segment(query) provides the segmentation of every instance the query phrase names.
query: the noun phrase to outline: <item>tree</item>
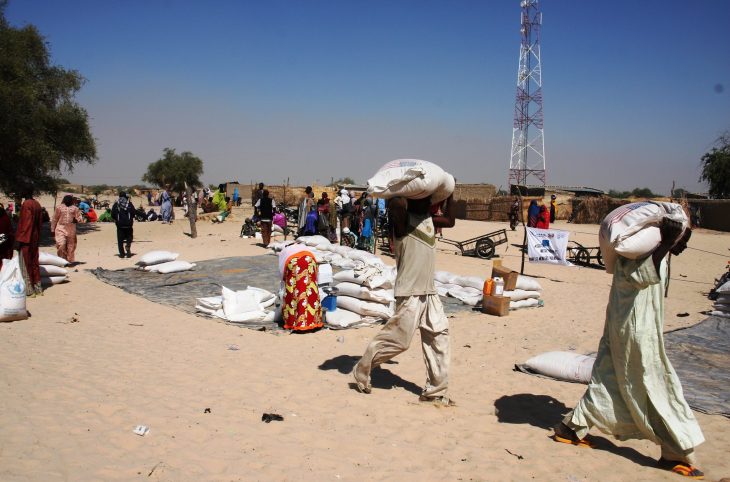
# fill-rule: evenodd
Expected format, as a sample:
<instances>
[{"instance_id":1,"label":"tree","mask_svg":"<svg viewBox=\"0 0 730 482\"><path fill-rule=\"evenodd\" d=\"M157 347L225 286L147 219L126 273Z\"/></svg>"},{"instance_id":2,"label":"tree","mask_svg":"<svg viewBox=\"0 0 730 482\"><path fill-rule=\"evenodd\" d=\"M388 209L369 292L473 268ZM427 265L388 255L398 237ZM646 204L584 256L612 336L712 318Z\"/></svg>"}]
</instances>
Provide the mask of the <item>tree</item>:
<instances>
[{"instance_id":1,"label":"tree","mask_svg":"<svg viewBox=\"0 0 730 482\"><path fill-rule=\"evenodd\" d=\"M5 16L6 1L0 0L0 190L11 196L17 197L27 190L55 192L58 188L62 168L71 171L80 162L92 164L96 158L96 146L90 131L87 111L75 102L74 96L80 89L85 80L78 72L51 65L48 47L43 37L32 24L20 29L10 26Z\"/></svg>"},{"instance_id":2,"label":"tree","mask_svg":"<svg viewBox=\"0 0 730 482\"><path fill-rule=\"evenodd\" d=\"M179 154L172 148L164 148L162 157L156 161L148 165L147 172L142 176L142 181L150 183L162 188L167 188L177 192L185 191L186 187L196 188L202 185L200 178L203 172L203 161L190 152L186 151Z\"/></svg>"},{"instance_id":3,"label":"tree","mask_svg":"<svg viewBox=\"0 0 730 482\"><path fill-rule=\"evenodd\" d=\"M346 177L336 180L332 183L332 187L334 187L338 185L352 185L356 184L355 180L349 177Z\"/></svg>"},{"instance_id":4,"label":"tree","mask_svg":"<svg viewBox=\"0 0 730 482\"><path fill-rule=\"evenodd\" d=\"M709 183L709 193L711 198L730 198L730 131L727 131L717 139L715 147L709 152L703 155L701 159L701 164L702 170L699 181Z\"/></svg>"},{"instance_id":5,"label":"tree","mask_svg":"<svg viewBox=\"0 0 730 482\"><path fill-rule=\"evenodd\" d=\"M646 198L646 199L662 197L652 192L650 188L644 188L635 188L631 191L619 191L611 189L608 193L609 197L620 199L624 199L632 197L637 198Z\"/></svg>"},{"instance_id":6,"label":"tree","mask_svg":"<svg viewBox=\"0 0 730 482\"><path fill-rule=\"evenodd\" d=\"M191 230L191 237L196 239L197 235L196 223L197 203L192 195L192 189L196 189L202 185L200 178L203 172L203 161L188 151L177 154L173 148L164 148L163 157L149 165L141 181L150 183L162 188L170 189L176 192L185 191L188 204L188 214Z\"/></svg>"}]
</instances>

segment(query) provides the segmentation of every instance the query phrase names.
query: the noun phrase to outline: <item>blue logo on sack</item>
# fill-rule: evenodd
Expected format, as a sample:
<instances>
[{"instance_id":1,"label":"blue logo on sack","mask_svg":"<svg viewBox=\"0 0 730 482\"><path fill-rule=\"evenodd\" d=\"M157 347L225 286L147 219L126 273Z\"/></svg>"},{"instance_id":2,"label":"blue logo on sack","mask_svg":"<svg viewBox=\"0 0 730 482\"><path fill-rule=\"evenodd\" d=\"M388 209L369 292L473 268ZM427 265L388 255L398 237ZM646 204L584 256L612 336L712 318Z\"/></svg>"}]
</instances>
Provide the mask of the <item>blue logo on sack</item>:
<instances>
[{"instance_id":1,"label":"blue logo on sack","mask_svg":"<svg viewBox=\"0 0 730 482\"><path fill-rule=\"evenodd\" d=\"M16 282L16 283L11 284L8 286L8 290L11 294L18 295L24 293L25 289L24 288L20 282Z\"/></svg>"}]
</instances>

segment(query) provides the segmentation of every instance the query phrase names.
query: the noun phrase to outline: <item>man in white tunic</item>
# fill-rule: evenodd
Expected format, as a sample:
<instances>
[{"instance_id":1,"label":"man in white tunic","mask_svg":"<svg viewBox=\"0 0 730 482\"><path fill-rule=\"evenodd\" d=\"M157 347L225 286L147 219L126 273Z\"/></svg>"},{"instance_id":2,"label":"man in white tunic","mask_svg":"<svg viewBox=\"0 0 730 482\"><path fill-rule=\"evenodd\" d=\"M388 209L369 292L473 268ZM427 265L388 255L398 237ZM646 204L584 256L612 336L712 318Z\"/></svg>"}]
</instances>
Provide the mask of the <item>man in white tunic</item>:
<instances>
[{"instance_id":1,"label":"man in white tunic","mask_svg":"<svg viewBox=\"0 0 730 482\"><path fill-rule=\"evenodd\" d=\"M670 252L677 256L684 250L691 235L689 227L683 231L681 223L666 219L661 227L662 242L651 255L643 259L632 260L619 256L616 263L606 316L606 321L590 383L584 395L575 408L555 429L554 441L592 448L592 443L584 438L592 426L621 440L632 439L648 439L662 446L659 467L694 479L703 478L703 473L694 466L694 448L705 440L701 430L683 395L681 384L665 352L663 336L664 300L663 292L667 277L666 255Z\"/></svg>"},{"instance_id":2,"label":"man in white tunic","mask_svg":"<svg viewBox=\"0 0 730 482\"><path fill-rule=\"evenodd\" d=\"M450 360L449 325L434 284L436 227L453 227L455 222L451 196L446 201L445 216L430 216L431 198L417 200L391 199L388 207L394 239L397 270L394 292L396 299L395 313L370 343L353 372L358 390L364 393L371 393L370 375L372 368L376 367L408 349L416 329L420 330L423 354L427 370L427 381L419 400L447 406L453 404L448 397L448 371Z\"/></svg>"}]
</instances>

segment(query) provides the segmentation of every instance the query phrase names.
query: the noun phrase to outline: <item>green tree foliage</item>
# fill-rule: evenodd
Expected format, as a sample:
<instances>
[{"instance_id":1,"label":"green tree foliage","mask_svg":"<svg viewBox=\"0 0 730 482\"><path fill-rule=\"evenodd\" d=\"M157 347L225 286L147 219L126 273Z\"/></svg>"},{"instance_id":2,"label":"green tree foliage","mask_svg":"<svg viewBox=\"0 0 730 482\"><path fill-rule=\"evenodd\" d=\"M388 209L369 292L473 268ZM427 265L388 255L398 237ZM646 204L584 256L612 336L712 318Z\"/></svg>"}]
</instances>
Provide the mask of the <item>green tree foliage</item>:
<instances>
[{"instance_id":1,"label":"green tree foliage","mask_svg":"<svg viewBox=\"0 0 730 482\"><path fill-rule=\"evenodd\" d=\"M652 192L650 188L635 188L631 191L619 191L611 189L608 193L609 197L620 199L632 198L645 198L647 199L661 197L661 196L657 194Z\"/></svg>"},{"instance_id":2,"label":"green tree foliage","mask_svg":"<svg viewBox=\"0 0 730 482\"><path fill-rule=\"evenodd\" d=\"M53 192L57 190L62 167L71 172L79 162L93 163L96 157L96 146L90 131L87 112L75 102L74 96L85 80L78 72L51 65L49 51L44 38L33 25L20 28L11 27L5 17L6 1L0 0L0 190L11 196L21 195L25 189Z\"/></svg>"},{"instance_id":3,"label":"green tree foliage","mask_svg":"<svg viewBox=\"0 0 730 482\"><path fill-rule=\"evenodd\" d=\"M353 178L349 177L345 177L340 179L336 180L332 183L332 187L339 185L352 185L357 184Z\"/></svg>"},{"instance_id":4,"label":"green tree foliage","mask_svg":"<svg viewBox=\"0 0 730 482\"><path fill-rule=\"evenodd\" d=\"M175 192L181 192L186 190L186 183L191 188L196 189L202 185L200 178L203 172L203 161L191 153L187 151L177 154L173 148L164 148L162 158L148 165L147 171L142 178L142 181L150 183L160 187L168 187Z\"/></svg>"},{"instance_id":5,"label":"green tree foliage","mask_svg":"<svg viewBox=\"0 0 730 482\"><path fill-rule=\"evenodd\" d=\"M712 198L730 198L730 130L719 137L715 145L711 151L703 155L701 162L702 171L700 177L700 181L709 183L709 193Z\"/></svg>"}]
</instances>

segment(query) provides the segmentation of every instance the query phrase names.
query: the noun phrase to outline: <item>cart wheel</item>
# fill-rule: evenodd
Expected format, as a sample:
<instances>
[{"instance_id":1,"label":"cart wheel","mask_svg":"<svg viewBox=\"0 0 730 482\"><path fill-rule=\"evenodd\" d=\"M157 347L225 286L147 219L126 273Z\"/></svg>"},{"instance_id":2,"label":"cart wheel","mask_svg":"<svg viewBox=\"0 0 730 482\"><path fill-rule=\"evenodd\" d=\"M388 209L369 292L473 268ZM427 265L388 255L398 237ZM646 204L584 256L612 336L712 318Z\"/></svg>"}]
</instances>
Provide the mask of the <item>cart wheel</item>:
<instances>
[{"instance_id":1,"label":"cart wheel","mask_svg":"<svg viewBox=\"0 0 730 482\"><path fill-rule=\"evenodd\" d=\"M575 258L576 263L580 265L587 266L591 265L590 264L590 256L589 251L584 248L580 248L576 253Z\"/></svg>"},{"instance_id":2,"label":"cart wheel","mask_svg":"<svg viewBox=\"0 0 730 482\"><path fill-rule=\"evenodd\" d=\"M483 259L490 259L494 256L496 251L494 243L491 239L486 238L480 240L476 242L475 251L477 256Z\"/></svg>"},{"instance_id":3,"label":"cart wheel","mask_svg":"<svg viewBox=\"0 0 730 482\"><path fill-rule=\"evenodd\" d=\"M598 264L603 267L604 265L604 263L600 249L598 249L597 252L596 258L595 258Z\"/></svg>"}]
</instances>

